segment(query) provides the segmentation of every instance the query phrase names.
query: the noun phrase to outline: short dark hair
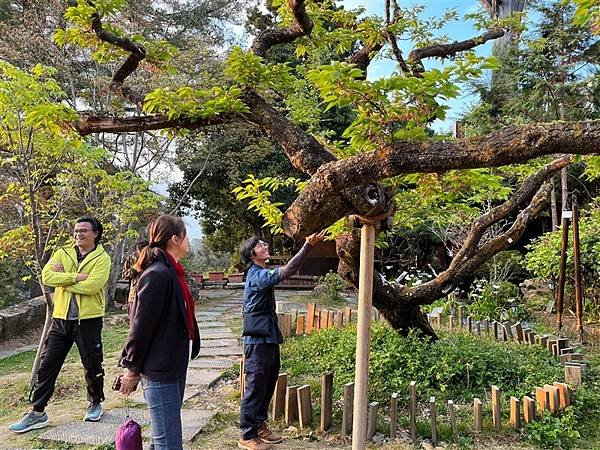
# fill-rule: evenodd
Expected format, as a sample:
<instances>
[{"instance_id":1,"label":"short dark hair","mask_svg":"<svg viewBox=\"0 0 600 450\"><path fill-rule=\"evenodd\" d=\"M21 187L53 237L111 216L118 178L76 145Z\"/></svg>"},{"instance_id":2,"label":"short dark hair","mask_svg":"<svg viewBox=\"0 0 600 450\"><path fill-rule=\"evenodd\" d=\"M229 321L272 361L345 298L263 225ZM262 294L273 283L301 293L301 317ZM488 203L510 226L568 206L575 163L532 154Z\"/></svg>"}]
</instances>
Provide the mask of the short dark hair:
<instances>
[{"instance_id":1,"label":"short dark hair","mask_svg":"<svg viewBox=\"0 0 600 450\"><path fill-rule=\"evenodd\" d=\"M254 236L242 242L239 250L241 259L243 264L247 266L251 264L251 256L253 256L253 251L257 244L261 241L259 237Z\"/></svg>"},{"instance_id":2,"label":"short dark hair","mask_svg":"<svg viewBox=\"0 0 600 450\"><path fill-rule=\"evenodd\" d=\"M97 245L100 241L102 237L103 231L103 227L101 223L97 218L90 216L83 216L76 219L75 223L86 222L91 224L92 226L93 231L97 231L97 235L95 239L95 244Z\"/></svg>"}]
</instances>

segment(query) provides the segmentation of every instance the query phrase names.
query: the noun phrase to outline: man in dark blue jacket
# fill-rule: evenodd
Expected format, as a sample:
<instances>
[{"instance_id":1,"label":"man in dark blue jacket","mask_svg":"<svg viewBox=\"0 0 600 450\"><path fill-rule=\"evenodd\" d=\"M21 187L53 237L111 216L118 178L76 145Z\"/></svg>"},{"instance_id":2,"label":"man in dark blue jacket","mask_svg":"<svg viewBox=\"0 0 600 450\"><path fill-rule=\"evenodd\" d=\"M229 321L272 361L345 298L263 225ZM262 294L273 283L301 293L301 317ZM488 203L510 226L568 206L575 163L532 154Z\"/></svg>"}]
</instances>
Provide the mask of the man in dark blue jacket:
<instances>
[{"instance_id":1,"label":"man in dark blue jacket","mask_svg":"<svg viewBox=\"0 0 600 450\"><path fill-rule=\"evenodd\" d=\"M285 266L274 269L268 269L267 264L270 257L268 244L255 236L243 242L240 248L240 255L246 267L243 314L244 314L244 369L246 377L245 391L242 396L240 420L241 437L238 443L239 448L251 450L268 450L271 444L281 443L282 438L268 428L266 421L268 417L268 406L274 391L280 368L280 355L279 346L283 341L278 325L275 307L274 285L296 273L308 256L313 245L324 239L325 233L321 232L307 237L304 246Z\"/></svg>"}]
</instances>

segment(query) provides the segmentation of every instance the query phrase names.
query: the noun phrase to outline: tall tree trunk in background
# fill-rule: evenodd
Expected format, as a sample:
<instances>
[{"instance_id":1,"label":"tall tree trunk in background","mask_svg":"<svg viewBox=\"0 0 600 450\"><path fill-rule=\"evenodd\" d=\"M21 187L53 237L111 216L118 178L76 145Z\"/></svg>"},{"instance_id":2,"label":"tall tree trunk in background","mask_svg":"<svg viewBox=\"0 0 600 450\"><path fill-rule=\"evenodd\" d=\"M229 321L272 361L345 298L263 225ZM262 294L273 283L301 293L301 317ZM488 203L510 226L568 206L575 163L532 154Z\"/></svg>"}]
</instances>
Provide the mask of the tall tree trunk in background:
<instances>
[{"instance_id":1,"label":"tall tree trunk in background","mask_svg":"<svg viewBox=\"0 0 600 450\"><path fill-rule=\"evenodd\" d=\"M522 12L524 8L525 0L479 0L483 7L487 10L491 17L500 19L505 18L516 12ZM515 36L514 31L508 30L503 36L495 40L493 44L493 56L501 57Z\"/></svg>"},{"instance_id":2,"label":"tall tree trunk in background","mask_svg":"<svg viewBox=\"0 0 600 450\"><path fill-rule=\"evenodd\" d=\"M481 5L488 11L490 17L501 19L509 16L514 12L523 12L525 0L480 0ZM502 106L512 90L508 87L503 85L504 74L502 70L494 70L492 73L491 84L492 114L498 115ZM517 37L512 30L507 30L502 37L494 40L492 51L493 55L502 61L503 57L513 41Z\"/></svg>"},{"instance_id":3,"label":"tall tree trunk in background","mask_svg":"<svg viewBox=\"0 0 600 450\"><path fill-rule=\"evenodd\" d=\"M552 189L551 194L551 232L557 231L558 227L558 221L557 200L555 182L554 177L551 180Z\"/></svg>"},{"instance_id":4,"label":"tall tree trunk in background","mask_svg":"<svg viewBox=\"0 0 600 450\"><path fill-rule=\"evenodd\" d=\"M46 315L42 332L33 364L29 384L29 391L31 392L37 380L37 374L41 361L41 355L42 355L46 340L48 336L52 322L53 311L54 307L52 296L50 293L45 290L44 286L40 283L40 287L44 294L46 302Z\"/></svg>"}]
</instances>

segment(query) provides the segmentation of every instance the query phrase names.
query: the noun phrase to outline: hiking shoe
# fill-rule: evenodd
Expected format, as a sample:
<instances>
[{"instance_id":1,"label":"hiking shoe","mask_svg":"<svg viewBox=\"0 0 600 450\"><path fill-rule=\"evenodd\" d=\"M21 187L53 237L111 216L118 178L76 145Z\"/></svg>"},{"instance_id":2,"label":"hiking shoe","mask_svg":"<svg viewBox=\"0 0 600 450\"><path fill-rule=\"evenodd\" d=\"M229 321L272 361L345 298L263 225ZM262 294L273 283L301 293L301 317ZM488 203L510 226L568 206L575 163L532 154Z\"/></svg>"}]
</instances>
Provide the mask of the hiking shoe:
<instances>
[{"instance_id":1,"label":"hiking shoe","mask_svg":"<svg viewBox=\"0 0 600 450\"><path fill-rule=\"evenodd\" d=\"M91 402L86 411L86 413L83 420L85 421L89 421L94 422L99 421L103 414L103 410L101 404L99 403L95 404Z\"/></svg>"},{"instance_id":2,"label":"hiking shoe","mask_svg":"<svg viewBox=\"0 0 600 450\"><path fill-rule=\"evenodd\" d=\"M271 446L263 441L259 438L257 438L246 440L241 437L238 443L238 448L242 449L251 450L270 450Z\"/></svg>"},{"instance_id":3,"label":"hiking shoe","mask_svg":"<svg viewBox=\"0 0 600 450\"><path fill-rule=\"evenodd\" d=\"M24 433L35 429L39 429L47 426L49 422L46 412L39 416L35 415L32 411L25 414L20 421L12 424L8 428L9 430L16 433Z\"/></svg>"},{"instance_id":4,"label":"hiking shoe","mask_svg":"<svg viewBox=\"0 0 600 450\"><path fill-rule=\"evenodd\" d=\"M278 444L282 442L282 437L268 428L266 421L265 423L264 421L258 433L258 437L264 442L268 444Z\"/></svg>"}]
</instances>

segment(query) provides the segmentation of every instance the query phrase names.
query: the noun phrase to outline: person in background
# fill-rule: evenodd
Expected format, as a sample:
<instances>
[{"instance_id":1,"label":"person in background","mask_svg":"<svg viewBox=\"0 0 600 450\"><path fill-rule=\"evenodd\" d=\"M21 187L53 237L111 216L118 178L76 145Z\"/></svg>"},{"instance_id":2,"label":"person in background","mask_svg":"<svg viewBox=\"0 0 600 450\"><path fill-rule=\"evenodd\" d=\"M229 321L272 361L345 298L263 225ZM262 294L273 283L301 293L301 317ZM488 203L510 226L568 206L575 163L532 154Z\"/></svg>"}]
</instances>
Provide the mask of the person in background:
<instances>
[{"instance_id":1,"label":"person in background","mask_svg":"<svg viewBox=\"0 0 600 450\"><path fill-rule=\"evenodd\" d=\"M137 287L137 305L131 321L129 334L122 353L120 364L125 369L121 379L120 392L128 396L140 381L150 414L153 446L154 450L182 450L182 428L180 411L182 406L189 358L197 356L200 346L200 338L194 310L194 301L189 287L184 277L185 273L180 261L189 251L189 242L184 223L181 218L171 215L161 215L149 225L149 244L141 250L134 268L140 275Z\"/></svg>"},{"instance_id":2,"label":"person in background","mask_svg":"<svg viewBox=\"0 0 600 450\"><path fill-rule=\"evenodd\" d=\"M127 310L130 320L132 319L135 313L137 294L137 288L141 274L134 267L138 259L142 249L148 246L149 243L147 239L140 239L134 244L134 248L127 257L123 266L122 277L129 282L129 290L128 295Z\"/></svg>"},{"instance_id":3,"label":"person in background","mask_svg":"<svg viewBox=\"0 0 600 450\"><path fill-rule=\"evenodd\" d=\"M253 450L265 450L271 448L270 444L279 444L283 438L269 429L266 422L268 417L268 406L273 395L280 368L280 352L279 345L284 342L276 320L274 286L296 273L307 258L313 245L324 239L325 231L307 237L302 248L285 266L274 269L268 269L267 264L270 257L268 244L256 237L252 237L244 241L239 248L242 261L246 266L245 275L245 285L243 305L244 327L243 333L244 353L244 369L246 377L246 386L241 401L240 424L241 437L238 442L238 448Z\"/></svg>"},{"instance_id":4,"label":"person in background","mask_svg":"<svg viewBox=\"0 0 600 450\"><path fill-rule=\"evenodd\" d=\"M52 322L48 337L45 343L37 378L29 398L34 407L20 421L10 425L8 429L18 434L48 426L48 416L45 409L54 391L56 381L66 357L74 343L77 345L84 369L89 404L84 416L84 421L98 421L103 413L101 403L104 399L104 377L101 333L105 311L105 293L104 288L109 276L111 265L111 259L100 243L103 231L102 225L98 219L88 216L77 218L74 228L75 242L55 251L42 271L42 280L44 284L55 288L53 299L54 307Z\"/></svg>"}]
</instances>

